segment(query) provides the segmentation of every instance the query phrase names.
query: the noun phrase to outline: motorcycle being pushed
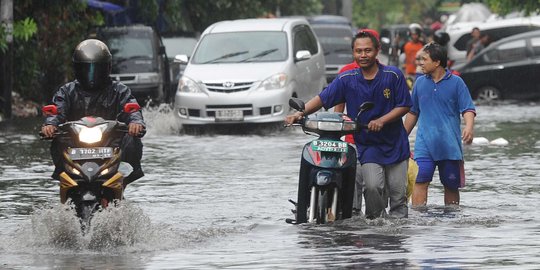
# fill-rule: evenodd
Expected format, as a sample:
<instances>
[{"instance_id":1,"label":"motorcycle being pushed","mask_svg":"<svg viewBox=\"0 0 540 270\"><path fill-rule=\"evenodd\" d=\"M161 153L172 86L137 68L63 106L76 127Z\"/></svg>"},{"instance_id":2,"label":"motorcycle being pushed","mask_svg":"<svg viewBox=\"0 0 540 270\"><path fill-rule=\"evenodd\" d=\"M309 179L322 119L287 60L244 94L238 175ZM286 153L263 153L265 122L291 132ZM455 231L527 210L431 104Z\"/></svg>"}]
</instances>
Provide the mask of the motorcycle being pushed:
<instances>
[{"instance_id":1,"label":"motorcycle being pushed","mask_svg":"<svg viewBox=\"0 0 540 270\"><path fill-rule=\"evenodd\" d=\"M365 126L357 122L361 114L374 106L373 102L365 102L360 107L355 120L350 119L346 114L331 112L320 112L305 116L298 122L292 125L301 126L306 134L318 136L319 137L305 144L302 152L297 201L288 200L297 207L293 212L297 219L286 219L287 223L295 224L308 223L324 224L338 220L352 217L353 201L355 186L357 155L354 147L341 140L342 136L360 131ZM293 98L288 101L291 108L303 112L305 108L304 101Z\"/></svg>"},{"instance_id":2,"label":"motorcycle being pushed","mask_svg":"<svg viewBox=\"0 0 540 270\"><path fill-rule=\"evenodd\" d=\"M56 140L61 150L63 170L59 175L60 181L60 199L63 204L70 203L74 206L76 213L79 218L83 232L89 228L92 216L101 209L106 208L109 204L123 199L123 179L132 172L133 168L127 162L121 162L122 151L121 146L123 138L128 132L128 127L125 123L114 120L106 120L100 117L87 116L75 121L70 121L60 124L53 138L46 138L40 133L41 138L45 140L52 139ZM123 113L128 114L141 110L138 103L129 103L124 106L124 110L118 116ZM47 105L42 108L44 115L57 115L57 107L53 105ZM145 131L138 136L144 136Z\"/></svg>"}]
</instances>

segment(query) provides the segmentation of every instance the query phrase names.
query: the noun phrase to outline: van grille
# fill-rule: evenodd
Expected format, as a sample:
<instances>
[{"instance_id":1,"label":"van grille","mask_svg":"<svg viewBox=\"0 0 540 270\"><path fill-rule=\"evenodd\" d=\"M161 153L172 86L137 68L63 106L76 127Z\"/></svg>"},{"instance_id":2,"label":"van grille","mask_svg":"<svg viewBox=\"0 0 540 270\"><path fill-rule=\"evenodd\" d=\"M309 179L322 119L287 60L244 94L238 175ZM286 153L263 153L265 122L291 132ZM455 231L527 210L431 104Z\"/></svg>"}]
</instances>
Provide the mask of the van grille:
<instances>
[{"instance_id":1,"label":"van grille","mask_svg":"<svg viewBox=\"0 0 540 270\"><path fill-rule=\"evenodd\" d=\"M210 91L224 93L230 93L244 91L248 90L252 87L253 83L254 82L224 82L222 83L205 83L206 88Z\"/></svg>"}]
</instances>

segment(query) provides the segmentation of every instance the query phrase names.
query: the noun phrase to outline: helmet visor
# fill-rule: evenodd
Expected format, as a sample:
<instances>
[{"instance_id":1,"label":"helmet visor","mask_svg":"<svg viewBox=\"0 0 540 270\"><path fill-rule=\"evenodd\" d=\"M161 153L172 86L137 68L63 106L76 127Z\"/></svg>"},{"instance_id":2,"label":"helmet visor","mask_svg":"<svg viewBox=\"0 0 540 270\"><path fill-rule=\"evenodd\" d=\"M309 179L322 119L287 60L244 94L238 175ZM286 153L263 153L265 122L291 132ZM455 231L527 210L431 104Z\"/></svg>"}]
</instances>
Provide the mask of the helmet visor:
<instances>
[{"instance_id":1,"label":"helmet visor","mask_svg":"<svg viewBox=\"0 0 540 270\"><path fill-rule=\"evenodd\" d=\"M74 64L76 78L86 90L97 90L102 87L106 85L110 80L109 76L110 72L110 63L84 63L79 62Z\"/></svg>"}]
</instances>

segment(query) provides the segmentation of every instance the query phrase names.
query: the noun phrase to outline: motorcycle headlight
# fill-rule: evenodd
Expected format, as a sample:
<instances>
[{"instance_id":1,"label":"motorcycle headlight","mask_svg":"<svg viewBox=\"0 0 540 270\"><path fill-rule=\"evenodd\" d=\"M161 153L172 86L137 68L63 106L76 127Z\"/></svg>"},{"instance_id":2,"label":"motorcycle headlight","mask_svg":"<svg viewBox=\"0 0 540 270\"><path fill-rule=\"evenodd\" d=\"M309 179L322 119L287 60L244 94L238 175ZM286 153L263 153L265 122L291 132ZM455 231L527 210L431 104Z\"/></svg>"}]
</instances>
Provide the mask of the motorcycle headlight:
<instances>
[{"instance_id":1,"label":"motorcycle headlight","mask_svg":"<svg viewBox=\"0 0 540 270\"><path fill-rule=\"evenodd\" d=\"M100 125L98 126L92 127L90 128L85 126L81 126L79 132L79 141L89 144L95 143L101 141L103 130L107 127L104 125Z\"/></svg>"},{"instance_id":2,"label":"motorcycle headlight","mask_svg":"<svg viewBox=\"0 0 540 270\"><path fill-rule=\"evenodd\" d=\"M287 82L287 75L284 73L278 73L268 78L261 82L260 88L266 90L272 90L284 88Z\"/></svg>"},{"instance_id":3,"label":"motorcycle headlight","mask_svg":"<svg viewBox=\"0 0 540 270\"><path fill-rule=\"evenodd\" d=\"M179 92L190 93L201 93L202 91L199 85L193 80L185 76L184 76L180 78L177 91Z\"/></svg>"}]
</instances>

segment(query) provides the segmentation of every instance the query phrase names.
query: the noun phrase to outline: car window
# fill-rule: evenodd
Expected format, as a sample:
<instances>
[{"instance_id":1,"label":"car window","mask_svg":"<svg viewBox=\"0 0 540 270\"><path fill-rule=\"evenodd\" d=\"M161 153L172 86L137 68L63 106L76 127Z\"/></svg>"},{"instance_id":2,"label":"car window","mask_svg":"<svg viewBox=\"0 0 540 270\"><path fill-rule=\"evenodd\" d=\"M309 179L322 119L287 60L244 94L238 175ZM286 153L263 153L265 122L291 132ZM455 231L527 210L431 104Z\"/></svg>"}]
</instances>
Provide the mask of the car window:
<instances>
[{"instance_id":1,"label":"car window","mask_svg":"<svg viewBox=\"0 0 540 270\"><path fill-rule=\"evenodd\" d=\"M229 63L285 61L288 55L287 50L287 38L285 32L275 31L259 31L255 32L231 32L210 34L203 36L197 49L194 53L192 63L198 64L213 63Z\"/></svg>"},{"instance_id":2,"label":"car window","mask_svg":"<svg viewBox=\"0 0 540 270\"><path fill-rule=\"evenodd\" d=\"M294 35L294 50L295 54L298 51L303 50L307 50L313 55L317 54L318 52L317 40L315 36L311 30L307 27L307 26L303 25L302 26L298 26L295 28Z\"/></svg>"},{"instance_id":3,"label":"car window","mask_svg":"<svg viewBox=\"0 0 540 270\"><path fill-rule=\"evenodd\" d=\"M526 42L523 38L522 40L517 40L501 44L497 47L486 53L486 57L488 62L506 62L519 60L527 58L526 46Z\"/></svg>"},{"instance_id":4,"label":"car window","mask_svg":"<svg viewBox=\"0 0 540 270\"><path fill-rule=\"evenodd\" d=\"M490 29L481 30L482 33L488 34L490 38L490 42L493 42L503 38L522 33L526 32L540 29L540 26L530 25L521 25L519 26L513 26ZM461 51L466 51L467 42L471 39L470 33L466 33L461 36L454 44L453 46L457 49Z\"/></svg>"},{"instance_id":5,"label":"car window","mask_svg":"<svg viewBox=\"0 0 540 270\"><path fill-rule=\"evenodd\" d=\"M540 37L534 37L530 40L534 55L536 56L540 56Z\"/></svg>"},{"instance_id":6,"label":"car window","mask_svg":"<svg viewBox=\"0 0 540 270\"><path fill-rule=\"evenodd\" d=\"M351 32L345 29L327 28L315 28L314 30L320 43L325 51L326 52L342 50L349 52L351 49L352 36Z\"/></svg>"},{"instance_id":7,"label":"car window","mask_svg":"<svg viewBox=\"0 0 540 270\"><path fill-rule=\"evenodd\" d=\"M143 38L123 36L116 37L109 37L107 41L110 50L112 54L115 58L122 59L128 59L136 57L143 58L145 57L151 59L153 58L153 49L151 39L147 38Z\"/></svg>"}]
</instances>

